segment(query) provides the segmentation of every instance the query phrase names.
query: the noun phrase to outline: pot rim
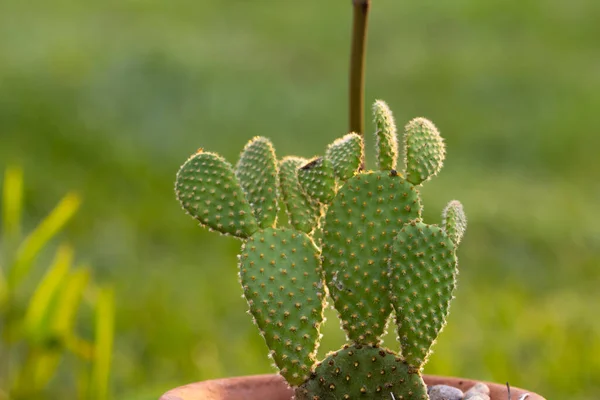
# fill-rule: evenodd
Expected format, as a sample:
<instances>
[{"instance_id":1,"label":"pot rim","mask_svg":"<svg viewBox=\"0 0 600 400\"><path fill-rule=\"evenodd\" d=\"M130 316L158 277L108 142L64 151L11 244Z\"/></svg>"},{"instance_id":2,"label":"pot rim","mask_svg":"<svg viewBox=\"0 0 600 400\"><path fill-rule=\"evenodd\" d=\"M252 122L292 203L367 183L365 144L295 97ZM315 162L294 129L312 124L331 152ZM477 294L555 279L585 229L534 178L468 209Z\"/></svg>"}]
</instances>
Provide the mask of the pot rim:
<instances>
[{"instance_id":1,"label":"pot rim","mask_svg":"<svg viewBox=\"0 0 600 400\"><path fill-rule=\"evenodd\" d=\"M165 393L159 400L288 400L292 399L293 391L279 374L266 374L209 380L190 384L176 388ZM543 396L515 387L511 387L512 399L508 399L508 393L505 385L496 383L462 378L431 375L423 375L423 379L427 385L443 384L455 387L465 391L472 387L475 383L482 382L487 384L490 388L490 394L491 400L545 400Z\"/></svg>"}]
</instances>

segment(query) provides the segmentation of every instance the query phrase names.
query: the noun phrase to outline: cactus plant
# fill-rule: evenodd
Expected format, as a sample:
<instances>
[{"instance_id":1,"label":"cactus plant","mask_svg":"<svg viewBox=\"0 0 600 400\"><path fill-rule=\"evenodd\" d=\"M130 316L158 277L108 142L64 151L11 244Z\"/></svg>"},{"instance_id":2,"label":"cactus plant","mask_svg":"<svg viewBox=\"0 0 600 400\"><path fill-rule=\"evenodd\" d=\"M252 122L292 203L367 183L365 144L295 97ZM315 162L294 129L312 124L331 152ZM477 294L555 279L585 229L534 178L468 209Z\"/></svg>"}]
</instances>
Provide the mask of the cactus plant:
<instances>
[{"instance_id":1,"label":"cactus plant","mask_svg":"<svg viewBox=\"0 0 600 400\"><path fill-rule=\"evenodd\" d=\"M199 151L187 160L177 175L176 194L184 209L206 227L241 239L243 243L239 259L239 278L252 316L280 373L295 390L297 400L350 399L428 399L427 388L420 375L437 337L444 326L456 284L457 268L456 251L466 228L466 219L459 201L451 201L444 211L442 226L423 223L419 185L439 172L445 156L444 143L434 125L422 117L406 124L404 146L405 166L403 171L395 171L398 155L398 141L393 115L382 100L374 104L378 161L377 171L365 171L363 165L363 138L353 132L332 143L323 156L309 160L288 156L278 162L270 140L255 137L245 148L235 169L217 154ZM327 296L339 314L348 343L319 362L315 359ZM381 338L393 313L400 346L401 354L382 347ZM276 221L280 202L287 209L288 224Z\"/></svg>"}]
</instances>

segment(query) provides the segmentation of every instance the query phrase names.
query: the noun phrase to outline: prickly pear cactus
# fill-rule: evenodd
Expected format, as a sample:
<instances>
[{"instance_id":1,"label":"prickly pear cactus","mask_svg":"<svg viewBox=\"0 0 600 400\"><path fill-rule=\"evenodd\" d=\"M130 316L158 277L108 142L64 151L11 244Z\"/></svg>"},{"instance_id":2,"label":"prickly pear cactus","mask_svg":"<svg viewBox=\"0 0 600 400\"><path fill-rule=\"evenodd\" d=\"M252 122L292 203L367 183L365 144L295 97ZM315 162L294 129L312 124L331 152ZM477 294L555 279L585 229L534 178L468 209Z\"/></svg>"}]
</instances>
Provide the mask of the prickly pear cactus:
<instances>
[{"instance_id":1,"label":"prickly pear cactus","mask_svg":"<svg viewBox=\"0 0 600 400\"><path fill-rule=\"evenodd\" d=\"M270 354L284 377L293 385L301 384L308 376L315 359L319 335L319 326L323 319L324 294L318 250L312 240L304 233L293 229L279 228L269 228L262 231L258 231L244 243L240 257L240 278L246 298L255 321L270 350Z\"/></svg>"},{"instance_id":2,"label":"prickly pear cactus","mask_svg":"<svg viewBox=\"0 0 600 400\"><path fill-rule=\"evenodd\" d=\"M418 369L424 365L432 345L444 325L456 278L456 263L455 246L443 229L432 225L427 225L418 220L414 220L404 226L393 240L390 263L391 286L391 297L396 313L397 330L403 356L410 365Z\"/></svg>"},{"instance_id":3,"label":"prickly pear cactus","mask_svg":"<svg viewBox=\"0 0 600 400\"><path fill-rule=\"evenodd\" d=\"M396 125L391 111L386 103L378 99L373 106L374 119L376 131L375 132L377 157L378 168L382 170L389 170L396 169L398 154L398 143Z\"/></svg>"},{"instance_id":4,"label":"prickly pear cactus","mask_svg":"<svg viewBox=\"0 0 600 400\"><path fill-rule=\"evenodd\" d=\"M293 190L298 185L295 173L298 165L293 159L292 174L285 160L281 165L285 172L279 177L279 165L271 142L267 138L256 137L247 144L234 171L230 164L214 153L198 152L188 159L177 174L176 194L183 208L203 225L210 229L242 239L243 243L239 259L239 278L251 313L269 349L269 353L285 379L293 385L299 385L307 379L314 363L323 315L325 296L319 251L312 239L307 233L316 222L315 211L303 194ZM286 196L288 212L297 216L292 227L276 227L276 221L280 188ZM298 207L305 207L302 216L298 216Z\"/></svg>"},{"instance_id":5,"label":"prickly pear cactus","mask_svg":"<svg viewBox=\"0 0 600 400\"><path fill-rule=\"evenodd\" d=\"M270 140L255 137L245 148L235 169L218 155L199 151L182 166L177 176L176 191L183 208L205 227L243 239L239 261L240 281L252 315L282 376L295 388L297 400L354 399L428 399L421 373L437 337L444 326L456 284L457 270L456 250L466 230L466 218L460 203L454 200L444 209L441 227L423 222L419 186L440 171L445 155L444 143L436 127L425 118L417 118L406 124L404 138L404 171L397 171L398 141L395 122L387 104L378 100L373 107L375 121L378 171L364 171L364 148L362 136L351 133L333 142L322 156L310 160L288 156L278 162ZM319 362L315 360L327 291L347 335L348 344ZM381 338L392 313L402 353L397 354L381 346ZM278 203L285 205L289 227L277 227Z\"/></svg>"},{"instance_id":6,"label":"prickly pear cactus","mask_svg":"<svg viewBox=\"0 0 600 400\"><path fill-rule=\"evenodd\" d=\"M306 233L309 233L314 230L321 216L322 207L319 203L308 198L303 192L298 180L298 169L309 161L299 157L284 157L280 164L280 171L279 169L281 191L283 200L286 204L286 208L289 224L296 229Z\"/></svg>"},{"instance_id":7,"label":"prickly pear cactus","mask_svg":"<svg viewBox=\"0 0 600 400\"><path fill-rule=\"evenodd\" d=\"M418 374L412 373L408 364L398 355L389 350L375 346L355 345L345 345L343 349L331 354L315 367L314 377L296 390L296 400L337 399L423 399L427 399L427 389Z\"/></svg>"},{"instance_id":8,"label":"prickly pear cactus","mask_svg":"<svg viewBox=\"0 0 600 400\"><path fill-rule=\"evenodd\" d=\"M323 229L323 240L322 255L328 288L341 319L343 327L351 341L358 344L378 344L392 309L389 294L388 266L392 241L405 223L420 217L421 207L417 190L394 171L375 171L377 172L360 173L347 181L337 194L327 211Z\"/></svg>"}]
</instances>

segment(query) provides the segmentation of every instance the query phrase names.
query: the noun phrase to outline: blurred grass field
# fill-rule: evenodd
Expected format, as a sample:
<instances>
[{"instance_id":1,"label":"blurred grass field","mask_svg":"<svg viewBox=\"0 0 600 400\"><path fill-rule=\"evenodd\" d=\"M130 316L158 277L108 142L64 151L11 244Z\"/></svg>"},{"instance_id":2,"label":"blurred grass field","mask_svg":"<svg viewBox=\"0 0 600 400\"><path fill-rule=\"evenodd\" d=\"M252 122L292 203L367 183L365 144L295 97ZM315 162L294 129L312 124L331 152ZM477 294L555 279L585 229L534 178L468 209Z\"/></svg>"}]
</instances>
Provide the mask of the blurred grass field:
<instances>
[{"instance_id":1,"label":"blurred grass field","mask_svg":"<svg viewBox=\"0 0 600 400\"><path fill-rule=\"evenodd\" d=\"M273 139L279 156L294 154L309 157L346 132L346 91L351 13L350 0L310 1L107 0L103 2L78 0L4 0L0 5L0 169L15 164L23 166L27 182L25 212L31 227L70 189L84 194L83 208L63 235L74 244L82 261L94 266L97 279L115 284L117 315L112 389L115 399L154 399L170 387L208 378L271 372L266 348L247 314L236 275L235 258L240 242L203 231L179 209L172 188L177 167L199 146L220 153L233 162L249 137L260 134ZM425 372L505 382L540 392L548 398L578 400L600 398L600 138L600 2L592 0L457 0L453 1L373 0L367 64L367 103L381 97L391 105L399 125L418 115L433 119L447 141L448 154L445 169L422 189L427 221L438 221L443 204L454 198L462 200L469 218L469 229L460 251L461 275L449 322ZM321 354L338 347L344 339L334 314L329 312ZM68 374L53 381L49 400L68 392Z\"/></svg>"}]
</instances>

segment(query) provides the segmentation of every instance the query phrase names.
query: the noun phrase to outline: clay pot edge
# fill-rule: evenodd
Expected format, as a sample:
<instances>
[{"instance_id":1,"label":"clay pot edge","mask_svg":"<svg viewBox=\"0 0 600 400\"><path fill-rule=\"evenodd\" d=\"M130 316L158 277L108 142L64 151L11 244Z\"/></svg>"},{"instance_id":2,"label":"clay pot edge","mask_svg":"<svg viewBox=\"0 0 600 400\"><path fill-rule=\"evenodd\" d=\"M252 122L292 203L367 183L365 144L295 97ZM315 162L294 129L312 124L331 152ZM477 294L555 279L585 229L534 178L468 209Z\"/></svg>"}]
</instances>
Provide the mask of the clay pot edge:
<instances>
[{"instance_id":1,"label":"clay pot edge","mask_svg":"<svg viewBox=\"0 0 600 400\"><path fill-rule=\"evenodd\" d=\"M293 394L292 390L281 376L276 374L267 374L209 380L190 384L168 391L159 400L282 400L290 400ZM495 383L462 378L430 375L423 375L424 380L427 385L445 384L465 391L478 382L485 382L490 388L491 400L508 400L507 389L505 385ZM523 395L528 394L525 400L545 400L543 396L515 387L511 387L512 400L520 400Z\"/></svg>"}]
</instances>

